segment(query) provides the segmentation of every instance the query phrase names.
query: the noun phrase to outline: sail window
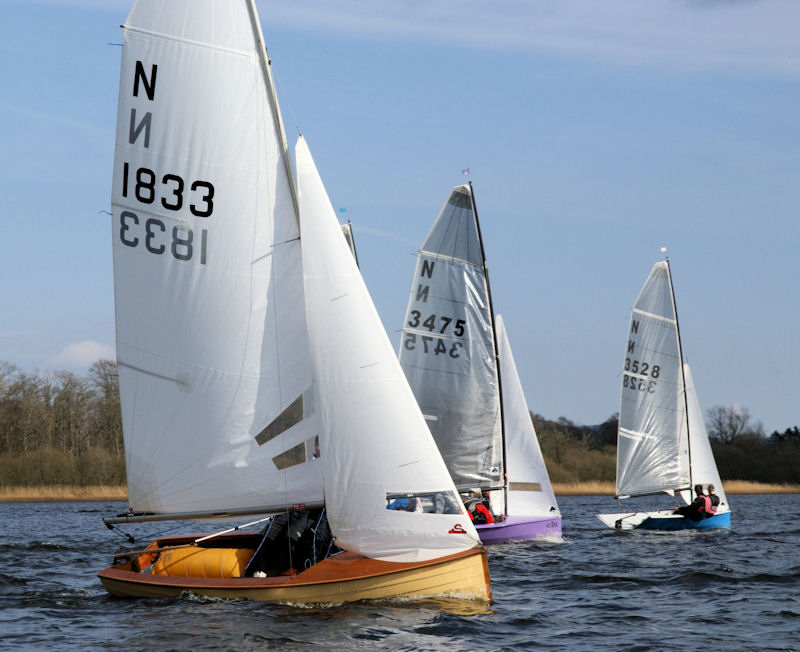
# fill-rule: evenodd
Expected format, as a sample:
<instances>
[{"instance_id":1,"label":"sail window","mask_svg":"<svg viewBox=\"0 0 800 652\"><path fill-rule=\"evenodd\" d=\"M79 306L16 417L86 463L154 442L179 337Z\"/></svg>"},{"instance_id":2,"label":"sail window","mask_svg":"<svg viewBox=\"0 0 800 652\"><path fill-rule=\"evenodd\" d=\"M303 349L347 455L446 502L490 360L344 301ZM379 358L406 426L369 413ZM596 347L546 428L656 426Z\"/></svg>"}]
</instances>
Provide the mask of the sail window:
<instances>
[{"instance_id":1,"label":"sail window","mask_svg":"<svg viewBox=\"0 0 800 652\"><path fill-rule=\"evenodd\" d=\"M528 491L541 492L542 488L541 483L537 482L510 482L508 487L509 491Z\"/></svg>"},{"instance_id":2,"label":"sail window","mask_svg":"<svg viewBox=\"0 0 800 652\"><path fill-rule=\"evenodd\" d=\"M277 417L260 432L255 437L256 441L260 446L270 441L293 426L302 421L305 415L304 408L304 395L301 394Z\"/></svg>"},{"instance_id":3,"label":"sail window","mask_svg":"<svg viewBox=\"0 0 800 652\"><path fill-rule=\"evenodd\" d=\"M302 442L302 443L272 458L272 460L276 467L281 470L300 464L306 461L306 451L307 449L306 442Z\"/></svg>"},{"instance_id":4,"label":"sail window","mask_svg":"<svg viewBox=\"0 0 800 652\"><path fill-rule=\"evenodd\" d=\"M461 501L456 493L452 491L444 492L416 493L386 493L386 509L396 511L405 511L421 513L456 514L460 514L462 510Z\"/></svg>"}]
</instances>

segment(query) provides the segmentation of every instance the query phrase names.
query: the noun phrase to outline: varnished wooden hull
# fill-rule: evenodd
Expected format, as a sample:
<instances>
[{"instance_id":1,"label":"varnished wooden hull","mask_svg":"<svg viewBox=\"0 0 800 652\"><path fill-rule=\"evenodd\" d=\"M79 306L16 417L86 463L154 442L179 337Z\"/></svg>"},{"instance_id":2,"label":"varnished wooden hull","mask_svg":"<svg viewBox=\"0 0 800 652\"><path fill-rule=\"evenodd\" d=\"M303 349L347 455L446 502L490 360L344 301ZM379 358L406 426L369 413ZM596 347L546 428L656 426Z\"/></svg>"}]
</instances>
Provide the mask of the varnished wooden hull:
<instances>
[{"instance_id":1,"label":"varnished wooden hull","mask_svg":"<svg viewBox=\"0 0 800 652\"><path fill-rule=\"evenodd\" d=\"M296 575L259 578L250 577L218 579L161 576L135 571L130 561L104 569L98 575L107 591L112 595L132 597L176 597L186 592L204 596L228 599L242 598L279 603L308 604L336 604L361 600L375 600L397 598L422 598L444 596L480 601L491 601L491 591L485 550L480 547L471 550L428 561L403 563L380 561L345 552L326 559Z\"/></svg>"}]
</instances>

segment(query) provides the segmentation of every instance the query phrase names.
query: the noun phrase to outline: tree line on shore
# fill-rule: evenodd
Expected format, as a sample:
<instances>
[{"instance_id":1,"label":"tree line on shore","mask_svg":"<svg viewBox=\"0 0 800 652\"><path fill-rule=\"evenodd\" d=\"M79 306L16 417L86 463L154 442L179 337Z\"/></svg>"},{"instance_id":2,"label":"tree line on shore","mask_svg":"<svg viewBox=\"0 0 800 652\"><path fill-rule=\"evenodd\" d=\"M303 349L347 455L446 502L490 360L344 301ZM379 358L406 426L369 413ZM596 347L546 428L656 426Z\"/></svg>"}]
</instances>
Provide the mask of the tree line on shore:
<instances>
[{"instance_id":1,"label":"tree line on shore","mask_svg":"<svg viewBox=\"0 0 800 652\"><path fill-rule=\"evenodd\" d=\"M116 363L100 359L91 366L86 377L63 371L26 372L8 363L0 362L0 486L75 485L79 486L120 485L125 484L125 465ZM800 431L797 426L766 436L761 424L753 420L747 410L733 406L714 406L706 412L706 424L721 478L776 484L800 484ZM589 426L579 425L562 416L553 421L533 413L532 418L551 479L553 483L611 482L615 481L617 414L600 424Z\"/></svg>"}]
</instances>

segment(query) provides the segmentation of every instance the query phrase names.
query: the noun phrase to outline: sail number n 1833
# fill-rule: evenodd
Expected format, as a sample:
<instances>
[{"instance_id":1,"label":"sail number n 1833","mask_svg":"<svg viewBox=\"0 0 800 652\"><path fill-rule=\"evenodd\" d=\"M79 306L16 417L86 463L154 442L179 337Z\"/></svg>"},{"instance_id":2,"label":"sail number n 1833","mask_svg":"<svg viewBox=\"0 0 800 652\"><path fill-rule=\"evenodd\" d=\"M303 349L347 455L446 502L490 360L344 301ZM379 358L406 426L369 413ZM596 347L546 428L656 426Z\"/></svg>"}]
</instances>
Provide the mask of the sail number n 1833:
<instances>
[{"instance_id":1,"label":"sail number n 1833","mask_svg":"<svg viewBox=\"0 0 800 652\"><path fill-rule=\"evenodd\" d=\"M150 168L140 167L132 173L128 162L123 162L122 198L131 196L146 206L158 202L164 209L176 212L182 210L187 203L189 211L196 217L207 218L212 215L214 207L214 185L208 181L196 180L187 184L180 175L169 173L159 176ZM121 243L130 247L143 246L148 252L158 255L169 253L177 260L188 261L197 256L201 264L206 264L208 231L201 228L196 238L194 229L179 225L170 227L161 219L154 217L143 220L132 210L123 210L120 214L119 233Z\"/></svg>"}]
</instances>

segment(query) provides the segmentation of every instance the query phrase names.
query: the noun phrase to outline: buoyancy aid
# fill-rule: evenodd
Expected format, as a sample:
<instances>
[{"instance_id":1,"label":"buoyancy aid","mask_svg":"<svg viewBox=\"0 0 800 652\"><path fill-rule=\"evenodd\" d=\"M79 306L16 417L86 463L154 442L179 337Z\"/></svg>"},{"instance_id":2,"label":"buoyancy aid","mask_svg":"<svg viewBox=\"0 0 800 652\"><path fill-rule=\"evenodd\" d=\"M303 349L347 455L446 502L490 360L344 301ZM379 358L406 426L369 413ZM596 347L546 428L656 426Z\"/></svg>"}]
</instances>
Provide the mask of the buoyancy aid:
<instances>
[{"instance_id":1,"label":"buoyancy aid","mask_svg":"<svg viewBox=\"0 0 800 652\"><path fill-rule=\"evenodd\" d=\"M703 500L703 506L701 510L706 518L712 516L717 513L716 507L713 503L711 497L707 495L700 496Z\"/></svg>"},{"instance_id":2,"label":"buoyancy aid","mask_svg":"<svg viewBox=\"0 0 800 652\"><path fill-rule=\"evenodd\" d=\"M494 523L494 519L489 505L489 501L485 499L472 498L465 501L465 506L469 516L473 522L478 524L487 523Z\"/></svg>"},{"instance_id":3,"label":"buoyancy aid","mask_svg":"<svg viewBox=\"0 0 800 652\"><path fill-rule=\"evenodd\" d=\"M475 511L479 514L483 515L485 522L490 524L494 523L494 518L489 508L483 503L478 503L475 507Z\"/></svg>"}]
</instances>

